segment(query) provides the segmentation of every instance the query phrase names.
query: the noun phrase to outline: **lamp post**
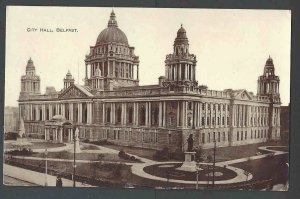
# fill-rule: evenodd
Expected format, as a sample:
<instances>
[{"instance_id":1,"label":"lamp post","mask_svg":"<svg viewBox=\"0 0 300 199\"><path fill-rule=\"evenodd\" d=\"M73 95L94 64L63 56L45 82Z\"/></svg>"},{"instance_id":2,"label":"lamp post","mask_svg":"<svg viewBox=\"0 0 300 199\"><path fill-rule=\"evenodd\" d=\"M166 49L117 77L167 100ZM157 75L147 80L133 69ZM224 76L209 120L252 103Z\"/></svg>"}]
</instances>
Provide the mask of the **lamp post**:
<instances>
[{"instance_id":1,"label":"lamp post","mask_svg":"<svg viewBox=\"0 0 300 199\"><path fill-rule=\"evenodd\" d=\"M199 175L200 164L197 160L196 167L196 178L197 184L196 185L196 189L198 189L199 183L199 179L198 175Z\"/></svg>"},{"instance_id":2,"label":"lamp post","mask_svg":"<svg viewBox=\"0 0 300 199\"><path fill-rule=\"evenodd\" d=\"M213 161L213 177L212 184L212 188L214 188L215 182L215 163L216 149L216 139L214 139L214 146Z\"/></svg>"},{"instance_id":3,"label":"lamp post","mask_svg":"<svg viewBox=\"0 0 300 199\"><path fill-rule=\"evenodd\" d=\"M73 153L74 151L73 158L74 156L73 163L73 187L77 186L75 184L76 167L76 133L75 135L76 128L73 128L73 133L72 131L73 137L74 149Z\"/></svg>"},{"instance_id":4,"label":"lamp post","mask_svg":"<svg viewBox=\"0 0 300 199\"><path fill-rule=\"evenodd\" d=\"M45 186L48 186L48 182L47 173L47 156L48 152L47 151L47 147L45 150Z\"/></svg>"}]
</instances>

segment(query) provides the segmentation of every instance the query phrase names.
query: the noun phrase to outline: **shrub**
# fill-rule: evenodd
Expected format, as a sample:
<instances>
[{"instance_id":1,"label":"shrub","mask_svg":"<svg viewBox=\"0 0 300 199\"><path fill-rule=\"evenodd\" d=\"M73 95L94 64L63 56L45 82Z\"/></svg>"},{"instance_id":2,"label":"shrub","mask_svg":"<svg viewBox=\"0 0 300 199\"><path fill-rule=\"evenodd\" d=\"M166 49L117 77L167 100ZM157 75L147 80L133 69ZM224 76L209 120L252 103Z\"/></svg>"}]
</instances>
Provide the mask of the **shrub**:
<instances>
[{"instance_id":1,"label":"shrub","mask_svg":"<svg viewBox=\"0 0 300 199\"><path fill-rule=\"evenodd\" d=\"M85 143L89 143L90 142L89 139L85 139L81 142Z\"/></svg>"},{"instance_id":2,"label":"shrub","mask_svg":"<svg viewBox=\"0 0 300 199\"><path fill-rule=\"evenodd\" d=\"M112 145L115 143L109 142L109 141L105 139L106 140L101 140L93 141L89 142L89 143L97 145Z\"/></svg>"},{"instance_id":3,"label":"shrub","mask_svg":"<svg viewBox=\"0 0 300 199\"><path fill-rule=\"evenodd\" d=\"M13 150L8 152L8 154L19 156L29 156L33 154L32 150L29 148L30 149L24 148L23 149L19 149Z\"/></svg>"},{"instance_id":4,"label":"shrub","mask_svg":"<svg viewBox=\"0 0 300 199\"><path fill-rule=\"evenodd\" d=\"M141 161L134 156L131 156L126 153L126 151L125 153L123 149L121 149L118 154L119 157L126 160L137 161Z\"/></svg>"},{"instance_id":5,"label":"shrub","mask_svg":"<svg viewBox=\"0 0 300 199\"><path fill-rule=\"evenodd\" d=\"M195 155L195 160L198 162L203 162L204 160L203 155L203 151L202 147L198 147L200 148L195 149L196 154Z\"/></svg>"},{"instance_id":6,"label":"shrub","mask_svg":"<svg viewBox=\"0 0 300 199\"><path fill-rule=\"evenodd\" d=\"M153 156L154 159L157 160L168 160L169 158L169 149L166 147L161 150L156 151L156 152Z\"/></svg>"},{"instance_id":7,"label":"shrub","mask_svg":"<svg viewBox=\"0 0 300 199\"><path fill-rule=\"evenodd\" d=\"M180 150L176 150L175 152L170 152L169 157L172 159L180 161L184 161L184 157L185 155L183 154L185 153Z\"/></svg>"}]
</instances>

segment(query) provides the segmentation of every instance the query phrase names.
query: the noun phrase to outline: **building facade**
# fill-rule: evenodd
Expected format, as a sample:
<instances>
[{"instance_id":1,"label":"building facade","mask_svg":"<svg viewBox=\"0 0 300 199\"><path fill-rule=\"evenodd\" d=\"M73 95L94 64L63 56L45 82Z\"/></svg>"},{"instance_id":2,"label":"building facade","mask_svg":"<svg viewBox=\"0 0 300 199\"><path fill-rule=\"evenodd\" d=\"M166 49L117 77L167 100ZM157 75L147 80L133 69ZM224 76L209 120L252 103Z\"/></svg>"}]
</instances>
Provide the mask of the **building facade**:
<instances>
[{"instance_id":1,"label":"building facade","mask_svg":"<svg viewBox=\"0 0 300 199\"><path fill-rule=\"evenodd\" d=\"M273 60L269 57L266 62L263 73L258 79L258 86L257 95L245 90L237 90L227 89L223 91L208 90L207 86L199 85L196 76L197 60L195 55L189 52L189 41L185 30L182 26L178 31L173 46L173 52L167 55L165 61L165 75L160 77L156 85L139 86L139 57L135 55L134 48L129 45L128 40L124 32L118 28L115 14L112 12L108 23L108 27L99 34L95 46L90 47L90 51L85 59L86 63L84 85L77 85L69 71L64 80L64 86L61 91L57 91L52 87L48 87L45 94L40 94L40 79L35 73L35 67L31 59L27 62L26 75L21 78L21 91L19 101L20 117L23 118L27 135L57 142L72 141L72 127L76 126L80 132L80 140L98 140L105 139L120 145L159 149L167 147L173 150L187 150L187 139L192 133L195 147L212 148L215 140L218 147L242 145L267 141L280 138L280 110L279 77L275 75Z\"/></svg>"}]
</instances>

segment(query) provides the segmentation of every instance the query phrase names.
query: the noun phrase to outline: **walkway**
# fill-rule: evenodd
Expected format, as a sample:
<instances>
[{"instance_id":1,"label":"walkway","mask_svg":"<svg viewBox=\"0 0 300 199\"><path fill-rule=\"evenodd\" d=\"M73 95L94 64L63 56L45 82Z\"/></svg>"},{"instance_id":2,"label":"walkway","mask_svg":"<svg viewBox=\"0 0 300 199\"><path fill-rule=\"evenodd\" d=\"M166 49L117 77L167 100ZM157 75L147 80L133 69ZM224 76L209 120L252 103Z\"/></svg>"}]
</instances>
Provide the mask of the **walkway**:
<instances>
[{"instance_id":1,"label":"walkway","mask_svg":"<svg viewBox=\"0 0 300 199\"><path fill-rule=\"evenodd\" d=\"M45 174L21 168L5 164L3 164L3 173L4 175L23 180L37 185L44 186L45 186L46 179L46 175ZM56 176L53 176L48 174L47 177L48 186L56 186ZM66 187L72 187L73 185L73 181L68 179L62 178L63 186ZM85 184L79 183L81 182L76 182L76 187L92 187L92 186Z\"/></svg>"},{"instance_id":2,"label":"walkway","mask_svg":"<svg viewBox=\"0 0 300 199\"><path fill-rule=\"evenodd\" d=\"M171 179L155 176L145 172L144 168L148 166L160 164L166 164L183 163L181 162L157 162L152 160L127 153L134 156L142 161L142 163L123 163L127 165L132 165L132 173L138 176L148 179L162 181L167 181L175 183L188 184L196 184L196 181L190 181ZM264 154L260 155L243 158L216 163L216 166L222 167L226 166L227 169L234 171L237 175L236 177L228 180L215 181L215 184L228 184L235 183L244 182L253 178L252 174L249 174L248 177L244 174L246 172L242 169L230 166L231 165L237 163L248 161L249 159L254 160L264 158L270 154ZM93 150L84 150L81 152L88 153L109 153L116 154L120 152L118 150L112 149L105 147L92 144L84 144L87 145L92 145L97 147L99 149ZM286 147L284 146L263 146L258 149L263 150L270 152L272 152L274 156L289 153L281 151L268 149L268 147ZM16 158L22 159L41 160L46 160L41 157L33 157L13 156ZM72 159L68 159L48 158L49 161L72 162L74 161ZM104 162L108 162L108 161L92 160L76 160L76 162L83 163ZM65 147L72 150L72 144L67 144ZM198 184L207 184L207 181L199 181ZM122 162L117 162L109 161L110 163L120 163ZM200 164L206 164L205 162Z\"/></svg>"}]
</instances>

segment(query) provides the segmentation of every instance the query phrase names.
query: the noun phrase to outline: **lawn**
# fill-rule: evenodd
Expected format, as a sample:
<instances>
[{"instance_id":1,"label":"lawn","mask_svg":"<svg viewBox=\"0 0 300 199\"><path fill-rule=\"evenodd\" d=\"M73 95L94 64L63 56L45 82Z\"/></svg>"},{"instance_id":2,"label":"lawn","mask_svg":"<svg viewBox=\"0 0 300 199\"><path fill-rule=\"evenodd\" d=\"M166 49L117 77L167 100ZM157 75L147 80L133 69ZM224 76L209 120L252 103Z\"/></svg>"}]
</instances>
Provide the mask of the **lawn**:
<instances>
[{"instance_id":1,"label":"lawn","mask_svg":"<svg viewBox=\"0 0 300 199\"><path fill-rule=\"evenodd\" d=\"M127 181L127 177L131 172L131 167L124 164L112 163L101 163L76 163L76 173L78 181L100 186L122 186L124 187ZM64 162L48 161L48 173L52 175L57 175L59 174L66 178L72 179L73 167L73 162ZM39 160L18 159L14 159L9 161L5 161L10 164L28 169L33 170L44 173L45 171L45 161Z\"/></svg>"},{"instance_id":2,"label":"lawn","mask_svg":"<svg viewBox=\"0 0 300 199\"><path fill-rule=\"evenodd\" d=\"M31 141L32 145L24 147L24 148L37 149L54 148L65 146L66 145L62 143L58 143L42 142L32 142ZM15 149L19 147L13 146L13 144L11 143L4 143L4 149Z\"/></svg>"},{"instance_id":3,"label":"lawn","mask_svg":"<svg viewBox=\"0 0 300 199\"><path fill-rule=\"evenodd\" d=\"M261 150L259 150L258 147L265 146L270 146L283 145L282 143L278 142L267 142L265 143L261 143L245 145L237 146L226 147L218 148L216 150L216 162L226 161L236 159L253 156L255 156L257 152L266 153L271 153ZM205 149L203 150L204 156L210 155L213 155L213 149ZM280 148L274 147L274 148L275 150Z\"/></svg>"},{"instance_id":4,"label":"lawn","mask_svg":"<svg viewBox=\"0 0 300 199\"><path fill-rule=\"evenodd\" d=\"M159 177L176 179L181 180L196 181L196 172L190 172L179 170L176 169L182 165L182 163L172 164L167 163L169 164L160 164L148 166L144 168L145 172ZM215 179L216 181L223 180L228 180L233 178L237 175L235 172L225 168L221 167L215 167L215 173L216 171ZM200 166L203 170L199 171L199 172L198 176L200 181L212 181L213 176L212 171L213 173L212 165L209 169L207 165L202 165Z\"/></svg>"},{"instance_id":5,"label":"lawn","mask_svg":"<svg viewBox=\"0 0 300 199\"><path fill-rule=\"evenodd\" d=\"M152 149L146 149L135 147L124 146L114 145L101 145L108 148L114 149L119 151L123 149L124 151L125 152L130 154L135 155L149 159L152 159L153 161L153 156L156 152L156 150Z\"/></svg>"},{"instance_id":6,"label":"lawn","mask_svg":"<svg viewBox=\"0 0 300 199\"><path fill-rule=\"evenodd\" d=\"M220 162L225 161L241 158L252 156L255 156L257 152L265 153L269 153L270 152L263 151L258 149L258 147L263 146L269 146L284 145L285 143L284 144L279 142L268 142L264 143L261 143L245 145L237 146L225 147L217 148L216 151L216 162ZM144 149L136 147L132 147L115 145L103 145L104 147L111 148L116 150L120 150L122 149L127 153L129 153L135 155L153 160L153 156L156 152L158 150L150 149ZM203 154L205 157L209 155L213 155L213 149L203 149Z\"/></svg>"},{"instance_id":7,"label":"lawn","mask_svg":"<svg viewBox=\"0 0 300 199\"><path fill-rule=\"evenodd\" d=\"M247 161L247 162L238 163L230 165L231 166L237 167L248 171L253 174L253 179L250 181L256 181L271 180L271 183L275 184L278 183L286 183L288 179L289 172L288 171L288 167L286 163L288 163L288 154L282 154L284 155L271 156L261 159Z\"/></svg>"},{"instance_id":8,"label":"lawn","mask_svg":"<svg viewBox=\"0 0 300 199\"><path fill-rule=\"evenodd\" d=\"M102 153L104 154L96 153L85 153L84 151L81 153L77 153L76 155L76 159L79 160L89 160L94 161L99 160L103 161L120 162L136 162L138 161L125 160L119 157L118 154ZM49 158L68 159L73 159L73 153L66 151L63 151L59 152L48 152L47 157ZM35 153L31 155L34 157L45 157L44 153Z\"/></svg>"}]
</instances>

